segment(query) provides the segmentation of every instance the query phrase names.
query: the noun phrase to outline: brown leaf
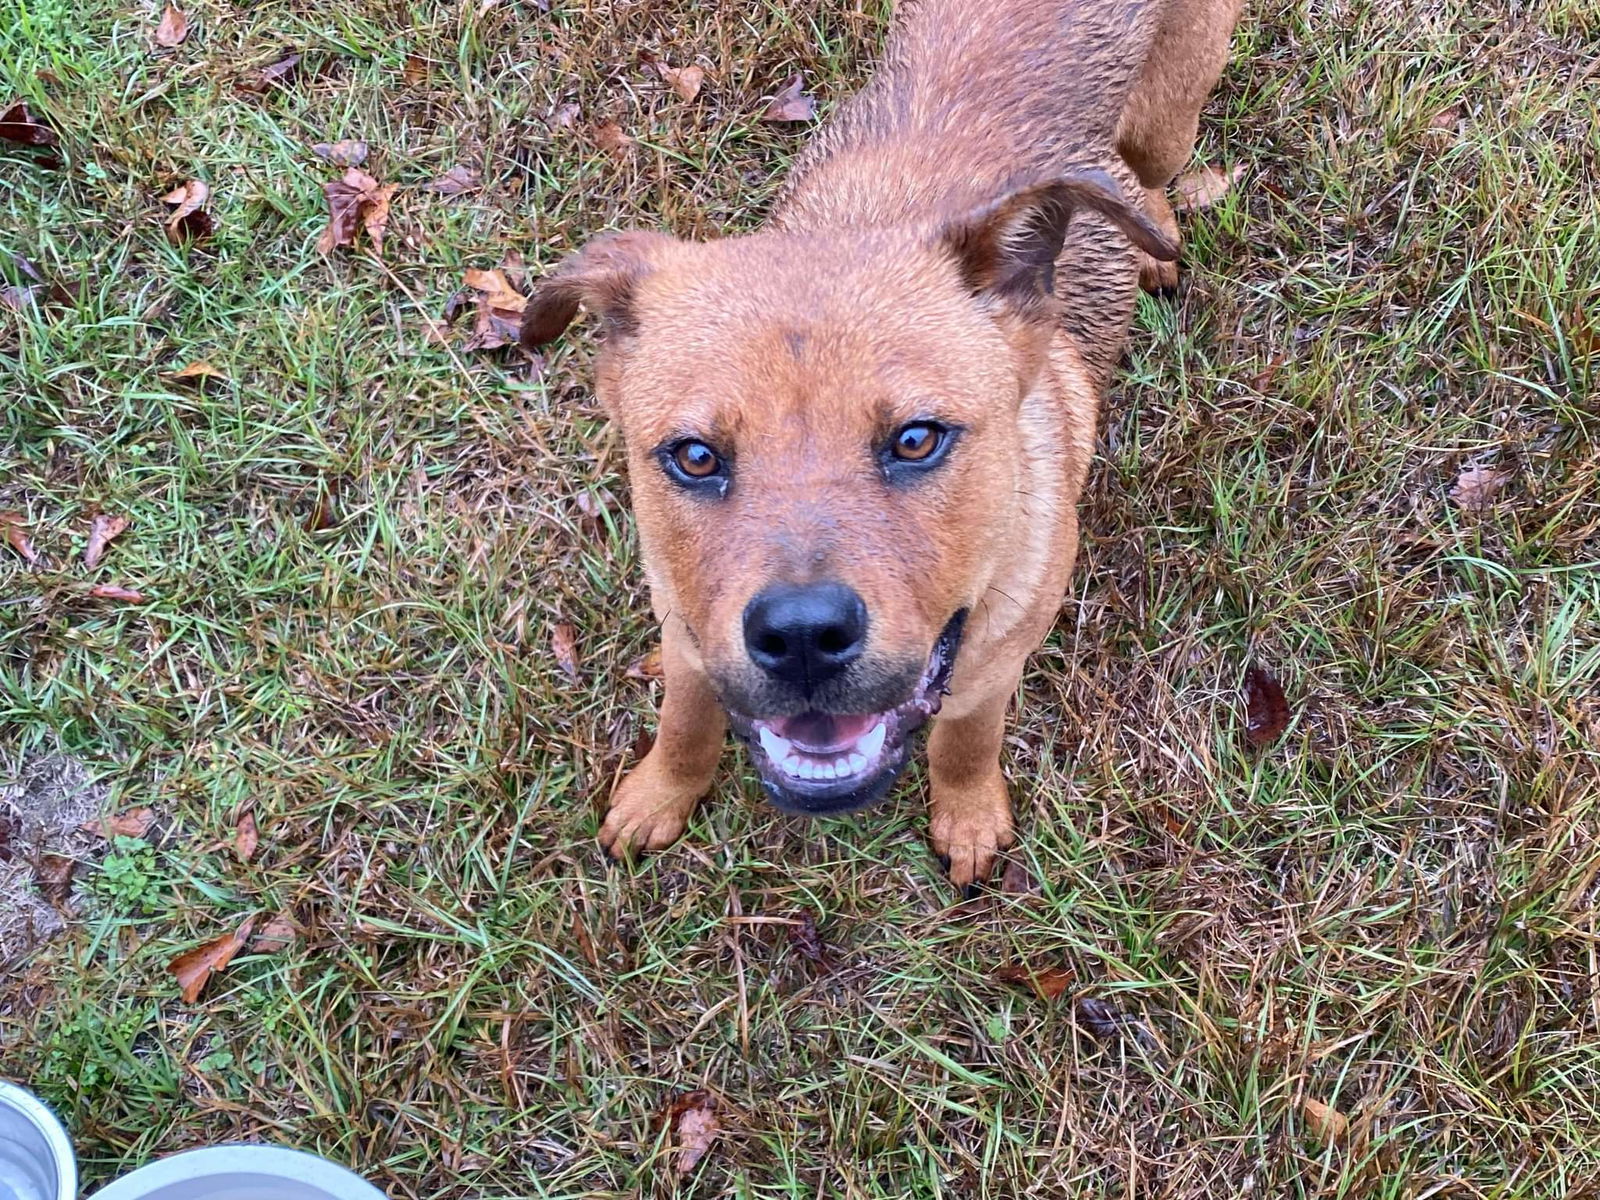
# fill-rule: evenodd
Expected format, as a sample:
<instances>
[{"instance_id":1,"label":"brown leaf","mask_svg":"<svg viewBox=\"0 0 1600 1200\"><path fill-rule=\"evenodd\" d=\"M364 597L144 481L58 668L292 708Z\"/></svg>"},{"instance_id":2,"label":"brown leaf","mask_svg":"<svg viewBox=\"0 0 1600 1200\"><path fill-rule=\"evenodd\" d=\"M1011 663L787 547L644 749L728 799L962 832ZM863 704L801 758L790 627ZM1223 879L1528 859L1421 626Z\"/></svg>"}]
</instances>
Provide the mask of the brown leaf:
<instances>
[{"instance_id":1,"label":"brown leaf","mask_svg":"<svg viewBox=\"0 0 1600 1200\"><path fill-rule=\"evenodd\" d=\"M1246 669L1243 682L1246 716L1246 742L1252 748L1260 749L1277 740L1287 728L1291 719L1291 711L1281 685L1275 677L1265 670L1253 664Z\"/></svg>"},{"instance_id":2,"label":"brown leaf","mask_svg":"<svg viewBox=\"0 0 1600 1200\"><path fill-rule=\"evenodd\" d=\"M204 360L198 360L181 367L169 373L169 377L175 380L216 377L221 378L226 378L225 372Z\"/></svg>"},{"instance_id":3,"label":"brown leaf","mask_svg":"<svg viewBox=\"0 0 1600 1200\"><path fill-rule=\"evenodd\" d=\"M1019 895L1028 894L1037 894L1041 889L1026 865L1018 859L1011 859L1006 862L1001 879L1000 889L1002 893Z\"/></svg>"},{"instance_id":4,"label":"brown leaf","mask_svg":"<svg viewBox=\"0 0 1600 1200\"><path fill-rule=\"evenodd\" d=\"M1479 513L1491 506L1499 493L1512 477L1511 472L1478 465L1462 467L1449 495L1461 509Z\"/></svg>"},{"instance_id":5,"label":"brown leaf","mask_svg":"<svg viewBox=\"0 0 1600 1200\"><path fill-rule=\"evenodd\" d=\"M128 528L130 523L128 518L98 512L92 519L89 539L83 554L83 562L86 567L91 569L98 565L109 543L119 536Z\"/></svg>"},{"instance_id":6,"label":"brown leaf","mask_svg":"<svg viewBox=\"0 0 1600 1200\"><path fill-rule=\"evenodd\" d=\"M84 823L81 827L84 831L101 833L106 837L120 837L143 838L155 820L155 811L149 807L140 807L121 812L104 819L93 819Z\"/></svg>"},{"instance_id":7,"label":"brown leaf","mask_svg":"<svg viewBox=\"0 0 1600 1200\"><path fill-rule=\"evenodd\" d=\"M252 952L266 954L278 952L293 944L300 934L300 929L292 919L283 914L278 914L270 919L256 936L251 948Z\"/></svg>"},{"instance_id":8,"label":"brown leaf","mask_svg":"<svg viewBox=\"0 0 1600 1200\"><path fill-rule=\"evenodd\" d=\"M317 143L312 146L313 153L339 167L359 167L367 160L369 153L369 145L365 141L352 139L329 143Z\"/></svg>"},{"instance_id":9,"label":"brown leaf","mask_svg":"<svg viewBox=\"0 0 1600 1200\"><path fill-rule=\"evenodd\" d=\"M37 563L39 556L23 527L24 519L22 514L15 512L0 512L0 528L4 533L6 541L18 555L31 565Z\"/></svg>"},{"instance_id":10,"label":"brown leaf","mask_svg":"<svg viewBox=\"0 0 1600 1200\"><path fill-rule=\"evenodd\" d=\"M206 984L214 973L225 969L236 955L243 949L250 934L255 918L248 918L235 930L204 943L173 958L167 968L175 977L180 987L180 995L185 1003L195 1003Z\"/></svg>"},{"instance_id":11,"label":"brown leaf","mask_svg":"<svg viewBox=\"0 0 1600 1200\"><path fill-rule=\"evenodd\" d=\"M662 650L659 644L644 655L630 663L626 670L626 677L638 679L654 679L661 678L663 673Z\"/></svg>"},{"instance_id":12,"label":"brown leaf","mask_svg":"<svg viewBox=\"0 0 1600 1200\"><path fill-rule=\"evenodd\" d=\"M7 285L0 289L0 305L15 311L21 311L33 305L37 289L33 286L15 285Z\"/></svg>"},{"instance_id":13,"label":"brown leaf","mask_svg":"<svg viewBox=\"0 0 1600 1200\"><path fill-rule=\"evenodd\" d=\"M781 88L762 114L762 120L770 122L804 122L813 120L816 115L816 100L803 92L804 76L798 72Z\"/></svg>"},{"instance_id":14,"label":"brown leaf","mask_svg":"<svg viewBox=\"0 0 1600 1200\"><path fill-rule=\"evenodd\" d=\"M430 73L430 64L420 56L414 54L407 56L403 68L403 81L408 86L417 86L427 81Z\"/></svg>"},{"instance_id":15,"label":"brown leaf","mask_svg":"<svg viewBox=\"0 0 1600 1200\"><path fill-rule=\"evenodd\" d=\"M654 65L663 80L684 102L691 102L696 98L704 82L705 72L702 68L692 65L679 68L672 67L663 62L658 62Z\"/></svg>"},{"instance_id":16,"label":"brown leaf","mask_svg":"<svg viewBox=\"0 0 1600 1200\"><path fill-rule=\"evenodd\" d=\"M553 629L551 635L551 648L557 664L568 677L576 683L580 678L576 627L567 623L559 623Z\"/></svg>"},{"instance_id":17,"label":"brown leaf","mask_svg":"<svg viewBox=\"0 0 1600 1200\"><path fill-rule=\"evenodd\" d=\"M185 240L207 238L214 230L214 221L203 208L210 196L209 186L199 180L189 180L163 198L163 203L175 207L165 223L169 242L176 244Z\"/></svg>"},{"instance_id":18,"label":"brown leaf","mask_svg":"<svg viewBox=\"0 0 1600 1200\"><path fill-rule=\"evenodd\" d=\"M1176 211L1185 212L1198 211L1209 207L1221 200L1242 177L1245 171L1245 164L1237 164L1233 167L1224 169L1208 165L1180 176L1172 186L1177 194L1173 206Z\"/></svg>"},{"instance_id":19,"label":"brown leaf","mask_svg":"<svg viewBox=\"0 0 1600 1200\"><path fill-rule=\"evenodd\" d=\"M576 126L581 115L581 106L574 102L568 102L560 105L553 111L549 119L549 125L560 128L572 128Z\"/></svg>"},{"instance_id":20,"label":"brown leaf","mask_svg":"<svg viewBox=\"0 0 1600 1200\"><path fill-rule=\"evenodd\" d=\"M1107 1001L1091 997L1081 997L1074 1007L1074 1020L1099 1040L1108 1040L1116 1036L1129 1021L1126 1017Z\"/></svg>"},{"instance_id":21,"label":"brown leaf","mask_svg":"<svg viewBox=\"0 0 1600 1200\"><path fill-rule=\"evenodd\" d=\"M330 211L329 223L317 243L318 250L325 255L330 254L334 248L353 244L358 228L364 227L380 252L382 236L388 220L389 203L396 185L380 185L373 177L356 167L349 167L341 179L323 184Z\"/></svg>"},{"instance_id":22,"label":"brown leaf","mask_svg":"<svg viewBox=\"0 0 1600 1200\"><path fill-rule=\"evenodd\" d=\"M679 1175L687 1175L695 1168L710 1148L720 1127L716 1114L716 1101L709 1091L701 1089L680 1096L673 1101L668 1111L668 1118L673 1124L677 1152L676 1170Z\"/></svg>"},{"instance_id":23,"label":"brown leaf","mask_svg":"<svg viewBox=\"0 0 1600 1200\"><path fill-rule=\"evenodd\" d=\"M70 897L74 872L76 864L72 858L59 855L47 854L41 856L36 863L33 876L35 885L41 895L49 902L57 906L66 904Z\"/></svg>"},{"instance_id":24,"label":"brown leaf","mask_svg":"<svg viewBox=\"0 0 1600 1200\"><path fill-rule=\"evenodd\" d=\"M0 114L0 139L26 145L39 146L55 145L58 139L52 129L35 118L24 101L16 101Z\"/></svg>"},{"instance_id":25,"label":"brown leaf","mask_svg":"<svg viewBox=\"0 0 1600 1200\"><path fill-rule=\"evenodd\" d=\"M0 812L0 863L8 863L15 859L16 853L13 847L13 840L19 828L19 823L4 812Z\"/></svg>"},{"instance_id":26,"label":"brown leaf","mask_svg":"<svg viewBox=\"0 0 1600 1200\"><path fill-rule=\"evenodd\" d=\"M1343 1142L1348 1134L1349 1120L1343 1113L1318 1100L1307 1097L1301 1100L1301 1111L1308 1132L1325 1145L1335 1145Z\"/></svg>"},{"instance_id":27,"label":"brown leaf","mask_svg":"<svg viewBox=\"0 0 1600 1200\"><path fill-rule=\"evenodd\" d=\"M381 254L383 242L390 216L390 203L399 185L387 184L380 187L363 213L362 220L363 226L376 251Z\"/></svg>"},{"instance_id":28,"label":"brown leaf","mask_svg":"<svg viewBox=\"0 0 1600 1200\"><path fill-rule=\"evenodd\" d=\"M634 139L627 134L617 122L608 120L596 126L593 135L594 142L600 149L617 156L624 156L634 144Z\"/></svg>"},{"instance_id":29,"label":"brown leaf","mask_svg":"<svg viewBox=\"0 0 1600 1200\"><path fill-rule=\"evenodd\" d=\"M822 970L831 970L831 964L827 946L817 927L814 915L810 909L801 909L799 915L798 924L790 926L789 937L791 943L800 955Z\"/></svg>"},{"instance_id":30,"label":"brown leaf","mask_svg":"<svg viewBox=\"0 0 1600 1200\"><path fill-rule=\"evenodd\" d=\"M294 72L301 60L300 53L291 53L278 61L262 69L257 76L261 89L282 83L290 75Z\"/></svg>"},{"instance_id":31,"label":"brown leaf","mask_svg":"<svg viewBox=\"0 0 1600 1200\"><path fill-rule=\"evenodd\" d=\"M259 843L259 835L255 818L250 812L244 812L236 819L234 846L236 853L241 861L248 863L252 860Z\"/></svg>"},{"instance_id":32,"label":"brown leaf","mask_svg":"<svg viewBox=\"0 0 1600 1200\"><path fill-rule=\"evenodd\" d=\"M142 603L145 599L144 595L138 591L111 584L93 586L89 591L89 596L94 598L107 599L130 603Z\"/></svg>"},{"instance_id":33,"label":"brown leaf","mask_svg":"<svg viewBox=\"0 0 1600 1200\"><path fill-rule=\"evenodd\" d=\"M465 274L465 283L480 293L474 331L462 345L463 350L491 349L518 343L520 334L521 315L528 299L513 288L502 269L485 269L471 268Z\"/></svg>"},{"instance_id":34,"label":"brown leaf","mask_svg":"<svg viewBox=\"0 0 1600 1200\"><path fill-rule=\"evenodd\" d=\"M1069 989L1075 981L1075 974L1069 967L1059 966L1036 969L1025 966L1004 966L995 971L994 976L999 981L1032 988L1043 999L1056 999Z\"/></svg>"},{"instance_id":35,"label":"brown leaf","mask_svg":"<svg viewBox=\"0 0 1600 1200\"><path fill-rule=\"evenodd\" d=\"M1460 106L1449 106L1439 111L1430 119L1429 128L1435 130L1448 130L1455 129L1459 124L1463 116L1463 112Z\"/></svg>"},{"instance_id":36,"label":"brown leaf","mask_svg":"<svg viewBox=\"0 0 1600 1200\"><path fill-rule=\"evenodd\" d=\"M463 165L456 165L439 177L426 185L429 189L447 197L457 196L476 189L481 186L482 174L478 169Z\"/></svg>"},{"instance_id":37,"label":"brown leaf","mask_svg":"<svg viewBox=\"0 0 1600 1200\"><path fill-rule=\"evenodd\" d=\"M162 47L172 48L181 44L188 35L188 25L186 15L169 2L165 6L164 11L155 34L155 42Z\"/></svg>"}]
</instances>

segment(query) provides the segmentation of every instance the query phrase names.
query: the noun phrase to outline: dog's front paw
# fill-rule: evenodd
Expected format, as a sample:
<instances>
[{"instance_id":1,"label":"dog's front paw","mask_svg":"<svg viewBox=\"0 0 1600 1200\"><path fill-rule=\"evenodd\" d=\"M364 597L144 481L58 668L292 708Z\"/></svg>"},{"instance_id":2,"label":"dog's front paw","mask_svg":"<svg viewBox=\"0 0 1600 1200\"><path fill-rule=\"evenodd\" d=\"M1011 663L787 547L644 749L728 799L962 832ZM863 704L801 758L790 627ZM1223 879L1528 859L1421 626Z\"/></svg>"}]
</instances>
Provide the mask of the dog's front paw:
<instances>
[{"instance_id":1,"label":"dog's front paw","mask_svg":"<svg viewBox=\"0 0 1600 1200\"><path fill-rule=\"evenodd\" d=\"M622 780L614 793L599 834L599 842L612 857L622 859L636 854L664 849L681 836L700 797L700 790L660 779L647 759Z\"/></svg>"},{"instance_id":2,"label":"dog's front paw","mask_svg":"<svg viewBox=\"0 0 1600 1200\"><path fill-rule=\"evenodd\" d=\"M930 811L930 833L933 849L948 865L948 876L955 887L964 889L989 879L997 854L1014 843L1011 809L1003 779L998 773L987 785L952 796L940 796L936 788Z\"/></svg>"},{"instance_id":3,"label":"dog's front paw","mask_svg":"<svg viewBox=\"0 0 1600 1200\"><path fill-rule=\"evenodd\" d=\"M1162 296L1169 296L1176 293L1180 279L1178 263L1160 261L1140 251L1139 281L1141 289L1147 293Z\"/></svg>"}]
</instances>

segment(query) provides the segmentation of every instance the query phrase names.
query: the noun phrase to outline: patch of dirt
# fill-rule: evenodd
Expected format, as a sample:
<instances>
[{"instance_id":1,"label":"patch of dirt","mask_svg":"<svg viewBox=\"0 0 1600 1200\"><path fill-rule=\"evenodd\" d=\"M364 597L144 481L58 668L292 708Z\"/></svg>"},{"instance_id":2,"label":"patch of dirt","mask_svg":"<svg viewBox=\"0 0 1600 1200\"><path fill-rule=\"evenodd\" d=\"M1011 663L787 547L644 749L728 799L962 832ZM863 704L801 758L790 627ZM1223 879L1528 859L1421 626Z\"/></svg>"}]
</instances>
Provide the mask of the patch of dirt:
<instances>
[{"instance_id":1,"label":"patch of dirt","mask_svg":"<svg viewBox=\"0 0 1600 1200\"><path fill-rule=\"evenodd\" d=\"M65 915L41 895L34 882L35 866L44 855L57 855L84 862L94 849L95 837L81 827L101 813L107 789L93 782L85 765L69 756L47 752L11 757L0 751L0 820L10 832L4 851L0 851L0 970L10 966L43 942L60 934L66 927Z\"/></svg>"}]
</instances>

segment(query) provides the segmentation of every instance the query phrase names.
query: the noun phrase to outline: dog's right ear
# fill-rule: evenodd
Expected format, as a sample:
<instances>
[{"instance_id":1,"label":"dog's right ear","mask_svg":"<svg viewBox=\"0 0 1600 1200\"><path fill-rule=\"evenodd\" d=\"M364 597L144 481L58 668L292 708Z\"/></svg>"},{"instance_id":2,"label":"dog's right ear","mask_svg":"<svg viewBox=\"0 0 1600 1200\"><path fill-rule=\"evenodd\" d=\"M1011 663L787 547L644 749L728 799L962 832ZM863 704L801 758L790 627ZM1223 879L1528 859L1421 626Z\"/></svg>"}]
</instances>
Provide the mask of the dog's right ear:
<instances>
[{"instance_id":1,"label":"dog's right ear","mask_svg":"<svg viewBox=\"0 0 1600 1200\"><path fill-rule=\"evenodd\" d=\"M519 344L531 350L557 339L575 317L580 306L601 317L608 335L628 334L636 328L632 306L636 284L654 270L662 250L674 240L667 235L643 230L601 235L569 257L552 273L536 282L522 315Z\"/></svg>"}]
</instances>

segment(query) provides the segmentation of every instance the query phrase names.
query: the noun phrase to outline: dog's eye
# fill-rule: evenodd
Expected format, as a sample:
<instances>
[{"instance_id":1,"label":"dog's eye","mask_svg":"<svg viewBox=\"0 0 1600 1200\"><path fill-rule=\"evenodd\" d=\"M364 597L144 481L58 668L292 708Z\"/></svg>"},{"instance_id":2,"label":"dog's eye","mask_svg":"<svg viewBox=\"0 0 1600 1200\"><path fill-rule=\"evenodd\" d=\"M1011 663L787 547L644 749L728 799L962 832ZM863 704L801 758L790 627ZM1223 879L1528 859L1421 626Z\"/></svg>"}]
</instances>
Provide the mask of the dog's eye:
<instances>
[{"instance_id":1,"label":"dog's eye","mask_svg":"<svg viewBox=\"0 0 1600 1200\"><path fill-rule=\"evenodd\" d=\"M902 427L894 436L891 451L896 459L906 462L919 462L927 460L937 452L944 438L945 432L943 428L931 422L915 422Z\"/></svg>"},{"instance_id":2,"label":"dog's eye","mask_svg":"<svg viewBox=\"0 0 1600 1200\"><path fill-rule=\"evenodd\" d=\"M668 474L681 485L692 487L710 486L719 493L725 489L727 481L727 463L708 443L695 439L684 439L663 448L658 452Z\"/></svg>"}]
</instances>

